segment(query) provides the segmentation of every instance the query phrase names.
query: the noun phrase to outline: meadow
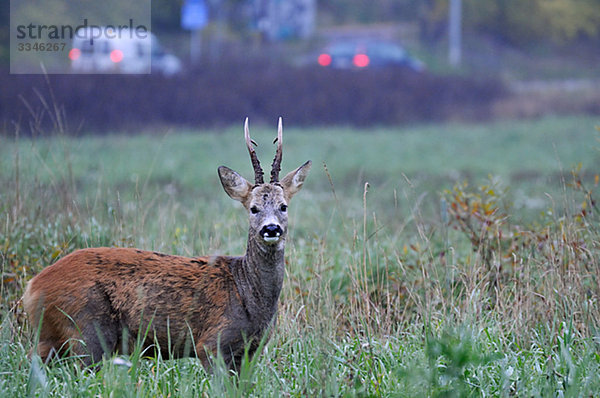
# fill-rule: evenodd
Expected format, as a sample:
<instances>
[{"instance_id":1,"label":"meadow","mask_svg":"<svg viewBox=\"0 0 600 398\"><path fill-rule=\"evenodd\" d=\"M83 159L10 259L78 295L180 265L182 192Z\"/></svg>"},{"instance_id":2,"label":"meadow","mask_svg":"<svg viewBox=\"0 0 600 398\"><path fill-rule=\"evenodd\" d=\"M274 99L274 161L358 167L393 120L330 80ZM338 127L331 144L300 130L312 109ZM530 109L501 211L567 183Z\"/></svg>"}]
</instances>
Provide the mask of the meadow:
<instances>
[{"instance_id":1,"label":"meadow","mask_svg":"<svg viewBox=\"0 0 600 398\"><path fill-rule=\"evenodd\" d=\"M226 196L217 178L216 167L225 164L249 178L253 175L240 126L202 131L166 130L129 135L79 136L37 134L35 139L19 134L0 137L0 260L2 268L0 319L0 392L5 396L191 396L395 396L401 397L526 396L596 396L600 390L600 260L600 216L597 202L600 167L598 119L589 117L549 117L531 121L505 121L482 125L441 124L363 129L284 127L283 173L311 159L314 165L304 187L290 204L290 234L286 248L286 273L276 328L260 354L233 373L219 367L208 375L196 359L168 360L136 351L125 365L108 358L98 371L79 367L78 359L64 358L49 366L26 354L33 347L36 325L29 324L18 301L28 280L43 268L77 248L100 246L124 246L188 255L244 253L248 225L243 207ZM254 125L249 125L264 164L272 158L275 125Z\"/></svg>"}]
</instances>

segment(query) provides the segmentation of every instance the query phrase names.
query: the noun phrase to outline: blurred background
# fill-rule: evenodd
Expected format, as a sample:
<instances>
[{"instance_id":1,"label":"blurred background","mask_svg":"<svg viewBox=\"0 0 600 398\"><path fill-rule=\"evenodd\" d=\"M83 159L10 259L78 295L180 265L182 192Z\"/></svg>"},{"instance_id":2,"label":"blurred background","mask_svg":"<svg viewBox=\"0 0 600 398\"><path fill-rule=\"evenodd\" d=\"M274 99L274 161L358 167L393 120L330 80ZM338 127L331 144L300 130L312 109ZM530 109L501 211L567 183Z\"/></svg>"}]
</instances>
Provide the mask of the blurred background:
<instances>
[{"instance_id":1,"label":"blurred background","mask_svg":"<svg viewBox=\"0 0 600 398\"><path fill-rule=\"evenodd\" d=\"M0 8L2 23L0 30L0 116L4 134L12 132L14 122L33 120L22 133L31 134L57 126L56 110L65 116L61 129L69 134L132 131L170 127L215 127L239 124L247 114L254 122L273 122L280 114L290 126L319 126L328 125L365 126L448 121L484 121L541 117L545 115L600 114L600 0L330 0L152 0L151 26L154 37L151 75L125 74L128 60L112 57L107 70L77 64L87 56L74 40L69 61L72 74L40 75L9 75L9 7L6 1Z\"/></svg>"}]
</instances>

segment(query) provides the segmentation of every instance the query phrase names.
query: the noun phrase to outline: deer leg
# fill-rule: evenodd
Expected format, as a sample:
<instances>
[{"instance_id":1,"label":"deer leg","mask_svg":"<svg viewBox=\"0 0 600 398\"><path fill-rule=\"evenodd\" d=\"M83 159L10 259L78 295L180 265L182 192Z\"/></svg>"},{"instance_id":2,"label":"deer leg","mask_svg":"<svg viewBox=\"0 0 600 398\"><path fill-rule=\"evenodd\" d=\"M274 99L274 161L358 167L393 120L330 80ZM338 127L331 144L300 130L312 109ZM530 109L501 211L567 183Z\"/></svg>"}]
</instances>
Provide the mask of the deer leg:
<instances>
[{"instance_id":1,"label":"deer leg","mask_svg":"<svg viewBox=\"0 0 600 398\"><path fill-rule=\"evenodd\" d=\"M47 364L58 352L56 347L61 347L56 341L44 341L40 340L37 345L37 352L42 362ZM33 354L33 350L29 354L29 358Z\"/></svg>"},{"instance_id":2,"label":"deer leg","mask_svg":"<svg viewBox=\"0 0 600 398\"><path fill-rule=\"evenodd\" d=\"M104 354L109 354L115 351L119 337L120 324L116 317L113 309L107 296L101 294L100 288L89 290L87 303L75 320L80 327L80 337L86 347L83 347L77 343L72 346L74 354L82 355L86 355L83 359L84 365L89 366L98 363Z\"/></svg>"},{"instance_id":3,"label":"deer leg","mask_svg":"<svg viewBox=\"0 0 600 398\"><path fill-rule=\"evenodd\" d=\"M116 350L117 342L119 338L118 323L114 321L89 322L81 331L81 337L86 346L83 350L76 348L74 349L75 353L85 355L86 352L88 356L83 357L83 361L86 366L90 366L99 362L104 354L109 355Z\"/></svg>"},{"instance_id":4,"label":"deer leg","mask_svg":"<svg viewBox=\"0 0 600 398\"><path fill-rule=\"evenodd\" d=\"M243 358L247 347L250 360L253 354L258 346L258 342L252 338L246 338L243 334L238 331L230 330L226 330L219 336L219 340L215 342L213 353L217 350L223 359L225 364L229 369L240 370Z\"/></svg>"}]
</instances>

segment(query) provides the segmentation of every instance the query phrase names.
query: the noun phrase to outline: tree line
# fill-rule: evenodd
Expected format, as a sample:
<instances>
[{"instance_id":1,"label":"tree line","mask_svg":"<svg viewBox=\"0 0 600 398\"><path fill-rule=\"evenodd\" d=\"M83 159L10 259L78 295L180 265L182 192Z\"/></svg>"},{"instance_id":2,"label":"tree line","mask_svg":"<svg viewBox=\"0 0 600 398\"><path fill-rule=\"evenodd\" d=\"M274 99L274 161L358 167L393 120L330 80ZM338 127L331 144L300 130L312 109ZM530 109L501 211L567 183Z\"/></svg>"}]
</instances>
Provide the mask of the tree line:
<instances>
[{"instance_id":1,"label":"tree line","mask_svg":"<svg viewBox=\"0 0 600 398\"><path fill-rule=\"evenodd\" d=\"M560 45L567 45L579 41L600 43L600 0L462 0L463 14L463 29L477 33L488 34L514 46L527 46L540 41ZM449 0L352 0L315 0L317 7L317 26L354 23L401 22L414 22L418 23L421 41L432 43L443 40L446 36L447 19ZM211 20L226 23L231 31L242 36L252 34L255 4L275 0L206 0ZM180 11L183 0L152 0L152 27L157 33L180 31ZM9 2L4 2L0 8L0 40L0 63L6 64L9 58L10 18ZM52 0L47 0L48 12L52 15Z\"/></svg>"}]
</instances>

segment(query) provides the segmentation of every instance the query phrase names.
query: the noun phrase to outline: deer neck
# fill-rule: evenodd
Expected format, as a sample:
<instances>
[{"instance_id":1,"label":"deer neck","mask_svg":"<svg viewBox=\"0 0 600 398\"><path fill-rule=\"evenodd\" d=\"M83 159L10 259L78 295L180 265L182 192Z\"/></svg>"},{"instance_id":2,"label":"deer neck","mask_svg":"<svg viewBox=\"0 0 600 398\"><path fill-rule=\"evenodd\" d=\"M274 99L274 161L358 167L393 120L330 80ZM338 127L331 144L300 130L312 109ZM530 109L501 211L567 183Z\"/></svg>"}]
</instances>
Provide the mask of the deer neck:
<instances>
[{"instance_id":1,"label":"deer neck","mask_svg":"<svg viewBox=\"0 0 600 398\"><path fill-rule=\"evenodd\" d=\"M275 245L267 245L257 241L251 234L248 239L247 252L241 259L242 264L236 271L238 289L249 315L258 322L270 322L277 309L277 305L282 286L284 275L284 240Z\"/></svg>"}]
</instances>

